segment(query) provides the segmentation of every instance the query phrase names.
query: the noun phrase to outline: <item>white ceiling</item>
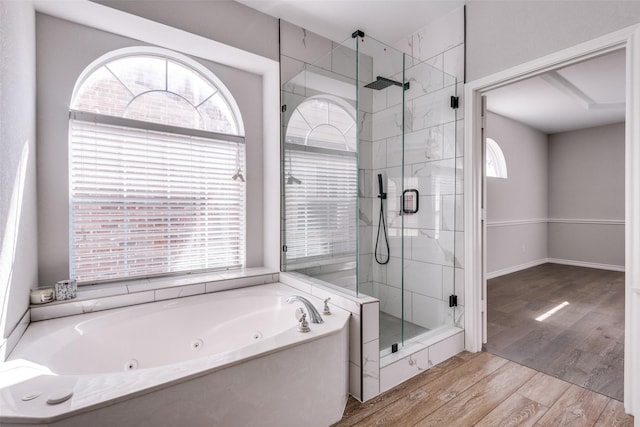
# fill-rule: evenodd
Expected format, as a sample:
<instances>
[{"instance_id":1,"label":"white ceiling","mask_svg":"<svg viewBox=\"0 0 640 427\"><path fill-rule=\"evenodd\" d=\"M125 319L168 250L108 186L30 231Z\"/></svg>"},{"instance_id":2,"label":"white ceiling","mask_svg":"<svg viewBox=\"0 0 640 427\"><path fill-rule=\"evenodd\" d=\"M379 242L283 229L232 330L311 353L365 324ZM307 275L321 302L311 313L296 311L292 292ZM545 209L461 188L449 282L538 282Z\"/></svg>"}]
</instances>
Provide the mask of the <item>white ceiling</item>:
<instances>
[{"instance_id":1,"label":"white ceiling","mask_svg":"<svg viewBox=\"0 0 640 427\"><path fill-rule=\"evenodd\" d=\"M493 90L487 95L487 106L488 110L523 123L549 134L621 122L625 119L625 50L620 50L554 71Z\"/></svg>"},{"instance_id":2,"label":"white ceiling","mask_svg":"<svg viewBox=\"0 0 640 427\"><path fill-rule=\"evenodd\" d=\"M412 34L424 27L430 22L463 5L464 0L304 0L236 0L239 2L269 15L280 18L337 42L341 42L350 37L355 30L359 29L372 37L389 45L393 45L404 37Z\"/></svg>"},{"instance_id":3,"label":"white ceiling","mask_svg":"<svg viewBox=\"0 0 640 427\"><path fill-rule=\"evenodd\" d=\"M620 122L624 120L625 74L625 54L621 50L536 77L505 86L490 92L487 97L489 110L521 122L547 133L554 133ZM458 0L235 0L274 17L280 18L338 42L345 41L356 28L389 45L393 45L405 37L426 26L430 22L454 10L470 0Z\"/></svg>"}]
</instances>

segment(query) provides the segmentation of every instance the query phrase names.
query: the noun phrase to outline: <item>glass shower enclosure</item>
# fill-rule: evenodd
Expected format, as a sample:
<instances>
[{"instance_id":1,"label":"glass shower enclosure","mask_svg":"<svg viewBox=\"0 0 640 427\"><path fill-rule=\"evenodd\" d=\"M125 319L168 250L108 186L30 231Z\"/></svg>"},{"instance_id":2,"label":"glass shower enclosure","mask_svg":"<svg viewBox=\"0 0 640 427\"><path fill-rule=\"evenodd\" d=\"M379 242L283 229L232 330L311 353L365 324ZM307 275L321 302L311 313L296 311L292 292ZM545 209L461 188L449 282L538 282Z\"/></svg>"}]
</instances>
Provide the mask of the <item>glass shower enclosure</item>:
<instances>
[{"instance_id":1,"label":"glass shower enclosure","mask_svg":"<svg viewBox=\"0 0 640 427\"><path fill-rule=\"evenodd\" d=\"M455 306L456 278L462 277L461 263L456 254L461 254L462 193L461 172L462 162L457 143L456 79L442 71L441 56L421 61L356 30L353 36L311 64L305 64L299 72L282 86L282 243L282 270L297 273L356 295L369 295L380 300L380 349L383 356L412 341L424 339L434 332L461 322L459 309Z\"/></svg>"}]
</instances>

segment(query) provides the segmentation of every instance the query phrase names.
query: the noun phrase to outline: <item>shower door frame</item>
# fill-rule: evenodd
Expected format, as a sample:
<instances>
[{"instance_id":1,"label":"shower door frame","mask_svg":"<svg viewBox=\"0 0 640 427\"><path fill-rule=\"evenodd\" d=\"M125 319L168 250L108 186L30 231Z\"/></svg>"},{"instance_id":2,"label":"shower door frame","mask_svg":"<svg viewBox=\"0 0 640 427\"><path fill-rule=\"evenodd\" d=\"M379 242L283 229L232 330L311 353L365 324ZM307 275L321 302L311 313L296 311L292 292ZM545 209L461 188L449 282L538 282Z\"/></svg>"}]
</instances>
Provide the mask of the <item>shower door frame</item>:
<instances>
[{"instance_id":1,"label":"shower door frame","mask_svg":"<svg viewBox=\"0 0 640 427\"><path fill-rule=\"evenodd\" d=\"M425 331L419 333L415 333L408 332L407 326L413 322L412 318L407 316L407 311L412 311L411 304L406 298L407 290L407 283L408 279L405 273L405 267L408 261L415 261L405 251L408 238L406 232L407 229L406 216L411 213L401 213L399 242L400 260L399 276L400 282L400 314L398 318L400 322L398 329L393 329L400 334L394 343L387 347L381 348L380 357L385 357L401 349L410 342L417 341L432 329L423 325L416 324ZM410 80L407 74L408 69L421 65L427 64L427 61L422 61L413 57L405 52L397 51L401 56L401 67L402 79L398 78L399 82L384 78L388 82L394 85L402 88L401 104L395 104L388 108L393 108L400 107L401 118L400 131L397 136L401 142L401 160L400 165L395 165L391 167L388 165L382 168L384 170L396 168L400 168L399 187L399 199L407 188L407 179L412 169L412 164L407 164L406 151L406 138L407 132L419 132L429 127L414 129L408 131L406 127L407 121L407 102L411 102L419 97L415 96L407 99L407 91L409 87ZM456 234L456 219L455 211L457 192L457 176L458 172L456 167L457 161L457 145L454 138L453 145L453 158L448 158L436 159L441 161L450 160L453 164L453 179L451 196L453 201L453 210L451 219L452 225L452 229L443 229L452 233L453 249L453 257L450 266L452 268L450 290L455 294L456 286L455 280L456 256L455 246ZM448 302L449 294L440 298L436 298L441 305L448 308L442 310L443 317L438 325L433 328L436 329L446 326L453 326L456 324L455 319L455 307ZM452 90L451 96L458 96L457 84L458 82L455 76L449 75L443 70L430 66L436 69L441 73L443 80L442 85L439 89L430 91L433 97L439 91ZM380 88L373 87L377 80L384 79L378 75L376 81L363 86L359 86L358 91L358 103L357 110L361 111L359 103L360 91L364 88L372 90L387 90L388 86ZM458 118L457 108L449 104L447 95L447 104L440 105L443 110L448 109L452 111L453 120L452 121L454 128ZM385 217L391 215L391 210L388 205L385 205ZM372 265L378 260L375 257L377 252L374 249ZM378 231L375 236L374 241L380 234L380 224L378 224ZM359 44L356 44L356 52L358 56L360 55ZM451 77L451 82L446 83L445 75ZM371 39L383 46L387 46L383 43L373 38ZM446 124L444 120L437 123L441 126ZM414 77L412 85L420 82L416 82ZM358 273L358 283L361 277ZM358 83L360 81L360 77L358 73ZM431 192L427 192L427 195L431 196ZM360 269L359 261L357 269ZM390 282L387 277L387 284ZM381 199L380 203L385 203ZM358 72L358 66L355 70ZM372 173L372 179L375 177ZM409 303L409 309L406 307ZM446 266L443 261L443 266ZM433 261L440 264L440 262Z\"/></svg>"},{"instance_id":2,"label":"shower door frame","mask_svg":"<svg viewBox=\"0 0 640 427\"><path fill-rule=\"evenodd\" d=\"M464 168L465 172L464 193L465 269L465 293L467 301L465 317L465 347L468 351L479 352L486 339L485 329L486 321L486 283L483 263L482 210L482 155L481 148L483 122L481 118L482 95L490 90L619 49L626 49L625 180L625 344L624 371L624 405L626 412L636 416L640 416L640 266L637 262L640 257L640 25L635 25L465 84L465 109Z\"/></svg>"}]
</instances>

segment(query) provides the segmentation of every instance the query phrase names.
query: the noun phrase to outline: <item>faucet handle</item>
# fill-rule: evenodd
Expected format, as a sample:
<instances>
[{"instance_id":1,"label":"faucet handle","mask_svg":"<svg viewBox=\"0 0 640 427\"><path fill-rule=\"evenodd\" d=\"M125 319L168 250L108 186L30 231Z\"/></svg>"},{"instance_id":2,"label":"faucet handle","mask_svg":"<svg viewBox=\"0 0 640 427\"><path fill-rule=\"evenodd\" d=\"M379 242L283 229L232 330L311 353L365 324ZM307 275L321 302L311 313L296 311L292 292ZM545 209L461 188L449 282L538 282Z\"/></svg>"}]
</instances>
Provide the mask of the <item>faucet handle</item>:
<instances>
[{"instance_id":1,"label":"faucet handle","mask_svg":"<svg viewBox=\"0 0 640 427\"><path fill-rule=\"evenodd\" d=\"M305 333L310 332L310 330L309 325L306 319L307 314L303 312L299 320L298 331L299 332Z\"/></svg>"},{"instance_id":2,"label":"faucet handle","mask_svg":"<svg viewBox=\"0 0 640 427\"><path fill-rule=\"evenodd\" d=\"M328 315L332 314L331 313L329 305L328 307L328 302L331 298L330 297L326 299L325 298L324 303L323 314Z\"/></svg>"}]
</instances>

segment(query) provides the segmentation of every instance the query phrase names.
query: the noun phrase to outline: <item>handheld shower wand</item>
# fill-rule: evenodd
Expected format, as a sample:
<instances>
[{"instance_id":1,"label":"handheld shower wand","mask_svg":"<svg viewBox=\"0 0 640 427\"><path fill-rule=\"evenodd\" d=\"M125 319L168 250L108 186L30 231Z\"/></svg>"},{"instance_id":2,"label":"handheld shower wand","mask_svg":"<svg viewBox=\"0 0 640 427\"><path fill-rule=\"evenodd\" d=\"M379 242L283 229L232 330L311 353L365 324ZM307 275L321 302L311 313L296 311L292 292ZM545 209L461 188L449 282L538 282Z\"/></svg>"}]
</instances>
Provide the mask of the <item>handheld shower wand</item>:
<instances>
[{"instance_id":1,"label":"handheld shower wand","mask_svg":"<svg viewBox=\"0 0 640 427\"><path fill-rule=\"evenodd\" d=\"M378 174L379 192L379 193L378 197L382 199L380 200L386 199L386 193L383 192L383 186L382 175L380 174Z\"/></svg>"},{"instance_id":2,"label":"handheld shower wand","mask_svg":"<svg viewBox=\"0 0 640 427\"><path fill-rule=\"evenodd\" d=\"M379 193L378 198L380 198L380 212L379 221L374 253L375 259L377 263L383 265L388 263L390 259L390 249L384 214L383 201L387 198L387 194L383 190L383 184L382 175L378 173ZM381 228L382 228L384 235L387 251L386 256L385 260L382 255L379 260L378 255L378 247Z\"/></svg>"}]
</instances>

